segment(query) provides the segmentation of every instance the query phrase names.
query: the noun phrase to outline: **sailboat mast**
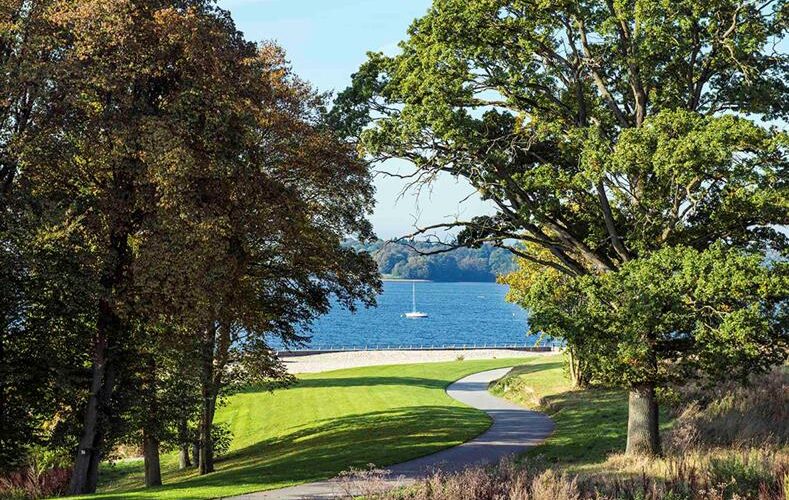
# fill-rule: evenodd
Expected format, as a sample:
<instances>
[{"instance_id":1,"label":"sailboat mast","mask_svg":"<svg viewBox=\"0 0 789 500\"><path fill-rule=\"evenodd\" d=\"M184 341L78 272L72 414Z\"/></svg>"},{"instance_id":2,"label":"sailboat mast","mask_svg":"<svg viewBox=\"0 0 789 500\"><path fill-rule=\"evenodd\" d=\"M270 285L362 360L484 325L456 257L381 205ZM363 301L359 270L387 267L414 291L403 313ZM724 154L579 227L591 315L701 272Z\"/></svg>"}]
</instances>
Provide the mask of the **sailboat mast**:
<instances>
[{"instance_id":1,"label":"sailboat mast","mask_svg":"<svg viewBox=\"0 0 789 500\"><path fill-rule=\"evenodd\" d=\"M415 300L415 282L412 282L412 311L415 312L416 312Z\"/></svg>"}]
</instances>

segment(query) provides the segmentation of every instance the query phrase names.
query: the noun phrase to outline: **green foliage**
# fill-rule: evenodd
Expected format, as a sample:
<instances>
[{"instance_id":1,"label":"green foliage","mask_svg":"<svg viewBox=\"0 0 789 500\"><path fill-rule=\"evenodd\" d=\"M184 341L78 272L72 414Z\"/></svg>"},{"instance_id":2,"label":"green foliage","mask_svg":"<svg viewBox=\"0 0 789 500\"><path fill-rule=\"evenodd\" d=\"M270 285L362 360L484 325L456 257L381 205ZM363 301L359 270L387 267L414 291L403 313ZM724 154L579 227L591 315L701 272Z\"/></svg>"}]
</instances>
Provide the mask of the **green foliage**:
<instances>
[{"instance_id":1,"label":"green foliage","mask_svg":"<svg viewBox=\"0 0 789 500\"><path fill-rule=\"evenodd\" d=\"M765 265L763 256L716 245L703 252L684 247L669 247L625 264L616 272L572 278L556 273L543 273L527 276L516 274L507 279L514 289L509 297L531 310L530 323L532 328L566 338L585 358L593 360L589 367L596 381L627 387L649 382L661 385L686 381L691 377L702 376L744 379L752 371L763 371L786 359L789 339L787 335L786 299L789 292L789 276L786 261Z\"/></svg>"},{"instance_id":2,"label":"green foliage","mask_svg":"<svg viewBox=\"0 0 789 500\"><path fill-rule=\"evenodd\" d=\"M786 116L787 54L769 50L785 34L784 1L763 6L734 2L605 2L593 0L578 3L436 0L427 15L413 23L398 55L371 54L347 90L338 96L332 117L360 140L360 147L375 160L402 158L412 161L425 179L441 171L464 177L500 210L497 215L448 224L464 228L457 240L472 247L488 240L505 246L508 239L524 240L550 252L547 259L528 251L527 257L571 274L612 270L628 260L665 245L684 244L701 248L721 238L781 248L786 239L770 225L787 221L785 136L780 131L764 129L743 118L749 112L771 117ZM742 114L740 118L722 113L733 110Z\"/></svg>"},{"instance_id":3,"label":"green foliage","mask_svg":"<svg viewBox=\"0 0 789 500\"><path fill-rule=\"evenodd\" d=\"M211 430L212 434L213 450L217 456L222 456L227 454L231 447L233 437L233 433L229 425L225 422L224 422L213 425Z\"/></svg>"}]
</instances>

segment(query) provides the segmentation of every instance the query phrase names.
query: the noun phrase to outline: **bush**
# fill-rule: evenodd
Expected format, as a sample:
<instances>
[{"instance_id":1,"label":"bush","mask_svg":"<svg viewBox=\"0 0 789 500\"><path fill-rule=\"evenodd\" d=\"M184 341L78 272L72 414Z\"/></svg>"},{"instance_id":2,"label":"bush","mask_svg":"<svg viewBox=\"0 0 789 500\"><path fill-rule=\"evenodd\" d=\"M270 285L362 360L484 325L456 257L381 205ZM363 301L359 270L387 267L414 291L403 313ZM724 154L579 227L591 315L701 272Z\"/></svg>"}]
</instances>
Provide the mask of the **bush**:
<instances>
[{"instance_id":1,"label":"bush","mask_svg":"<svg viewBox=\"0 0 789 500\"><path fill-rule=\"evenodd\" d=\"M27 451L25 458L26 465L16 471L0 476L0 499L34 499L55 496L65 493L70 480L70 454L65 450L61 449L51 450L41 446L31 446Z\"/></svg>"},{"instance_id":2,"label":"bush","mask_svg":"<svg viewBox=\"0 0 789 500\"><path fill-rule=\"evenodd\" d=\"M213 444L213 451L216 458L226 454L229 450L233 439L233 435L227 423L216 423L212 426L211 433Z\"/></svg>"},{"instance_id":3,"label":"bush","mask_svg":"<svg viewBox=\"0 0 789 500\"><path fill-rule=\"evenodd\" d=\"M70 479L71 469L60 467L51 468L41 471L31 464L20 470L0 477L0 499L14 500L43 498L62 495L66 492Z\"/></svg>"}]
</instances>

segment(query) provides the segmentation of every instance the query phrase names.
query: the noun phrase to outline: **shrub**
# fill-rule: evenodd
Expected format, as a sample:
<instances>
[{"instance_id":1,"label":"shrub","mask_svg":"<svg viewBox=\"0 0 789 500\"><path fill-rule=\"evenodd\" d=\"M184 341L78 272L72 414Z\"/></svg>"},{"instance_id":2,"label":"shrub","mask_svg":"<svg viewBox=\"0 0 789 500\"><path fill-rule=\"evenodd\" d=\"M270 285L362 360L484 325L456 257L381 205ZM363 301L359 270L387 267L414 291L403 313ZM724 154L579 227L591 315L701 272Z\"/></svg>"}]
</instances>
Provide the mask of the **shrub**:
<instances>
[{"instance_id":1,"label":"shrub","mask_svg":"<svg viewBox=\"0 0 789 500\"><path fill-rule=\"evenodd\" d=\"M230 429L229 424L225 423L216 423L212 426L211 433L213 444L213 451L215 456L219 457L226 454L229 450L232 442L233 436L232 432Z\"/></svg>"},{"instance_id":2,"label":"shrub","mask_svg":"<svg viewBox=\"0 0 789 500\"><path fill-rule=\"evenodd\" d=\"M8 500L45 498L65 494L70 478L70 469L61 467L50 468L45 470L37 470L34 465L29 465L20 470L0 477L0 499Z\"/></svg>"},{"instance_id":3,"label":"shrub","mask_svg":"<svg viewBox=\"0 0 789 500\"><path fill-rule=\"evenodd\" d=\"M710 482L721 487L725 497L730 498L736 496L747 497L757 493L761 497L766 493L771 498L776 498L781 494L782 484L775 484L774 479L783 476L785 483L789 470L786 463L781 464L769 459L766 454L754 456L749 454L742 454L723 458L712 458L708 471Z\"/></svg>"}]
</instances>

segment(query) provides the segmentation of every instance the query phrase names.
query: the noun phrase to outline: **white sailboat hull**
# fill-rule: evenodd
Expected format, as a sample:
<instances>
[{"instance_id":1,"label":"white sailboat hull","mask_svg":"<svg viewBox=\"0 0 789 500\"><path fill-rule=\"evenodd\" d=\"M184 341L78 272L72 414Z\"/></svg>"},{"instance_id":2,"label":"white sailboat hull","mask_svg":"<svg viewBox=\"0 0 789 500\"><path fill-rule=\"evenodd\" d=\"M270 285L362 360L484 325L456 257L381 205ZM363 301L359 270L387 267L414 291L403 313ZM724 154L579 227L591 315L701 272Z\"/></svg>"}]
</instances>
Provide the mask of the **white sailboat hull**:
<instances>
[{"instance_id":1,"label":"white sailboat hull","mask_svg":"<svg viewBox=\"0 0 789 500\"><path fill-rule=\"evenodd\" d=\"M416 283L412 282L412 312L407 312L403 315L407 318L413 319L422 318L428 318L428 313L420 312L416 310L415 288L415 284Z\"/></svg>"}]
</instances>

